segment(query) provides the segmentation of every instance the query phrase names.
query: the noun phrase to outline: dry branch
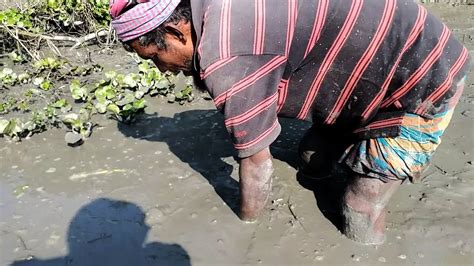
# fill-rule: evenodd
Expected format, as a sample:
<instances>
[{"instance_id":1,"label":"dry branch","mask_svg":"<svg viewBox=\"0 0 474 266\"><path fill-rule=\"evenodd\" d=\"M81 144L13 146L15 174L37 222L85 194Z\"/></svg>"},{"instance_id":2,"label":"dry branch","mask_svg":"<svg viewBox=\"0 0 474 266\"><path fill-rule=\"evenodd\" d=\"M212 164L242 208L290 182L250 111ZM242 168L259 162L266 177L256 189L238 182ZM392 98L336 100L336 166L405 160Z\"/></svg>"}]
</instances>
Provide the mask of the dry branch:
<instances>
[{"instance_id":1,"label":"dry branch","mask_svg":"<svg viewBox=\"0 0 474 266\"><path fill-rule=\"evenodd\" d=\"M20 30L16 28L14 32L10 27L0 25L0 29L4 30L8 33L16 40L18 44L22 46L31 57L37 59L29 50L23 42L19 36L21 36L38 39L40 41L45 39L48 45L53 51L53 52L58 53L59 51L52 41L63 42L70 42L74 43L70 49L72 50L79 47L85 43L94 39L98 39L102 37L108 36L108 39L110 39L109 35L114 33L112 31L104 29L98 31L94 33L91 33L81 37L77 37L60 35L53 36L42 34L35 33L23 30Z\"/></svg>"}]
</instances>

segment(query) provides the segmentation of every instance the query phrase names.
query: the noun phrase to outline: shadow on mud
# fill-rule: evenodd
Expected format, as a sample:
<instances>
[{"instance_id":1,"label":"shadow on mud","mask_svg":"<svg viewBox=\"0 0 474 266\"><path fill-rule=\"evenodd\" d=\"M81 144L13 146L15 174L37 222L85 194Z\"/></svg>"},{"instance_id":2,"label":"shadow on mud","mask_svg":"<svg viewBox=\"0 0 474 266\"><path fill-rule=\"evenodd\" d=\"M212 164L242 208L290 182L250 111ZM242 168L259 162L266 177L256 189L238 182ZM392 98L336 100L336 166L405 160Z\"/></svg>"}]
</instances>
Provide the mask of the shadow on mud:
<instances>
[{"instance_id":1,"label":"shadow on mud","mask_svg":"<svg viewBox=\"0 0 474 266\"><path fill-rule=\"evenodd\" d=\"M223 116L215 110L193 110L177 113L172 117L163 117L156 114L144 114L132 125L117 123L118 128L125 136L152 141L165 142L169 147L170 151L176 155L182 162L186 163L193 169L201 174L213 187L215 191L237 216L239 212L239 183L230 176L235 167L226 162L224 158L233 157L237 160L235 153L228 134L223 125ZM287 163L297 170L298 163L298 144L305 132L310 127L310 123L288 119L280 119L282 130L280 135L270 148L274 158ZM302 186L314 192L317 204L322 213L340 230L340 223L339 210L335 210L338 200L333 197L339 196L340 188L336 194L333 185L322 182L297 178ZM330 191L326 185L331 185Z\"/></svg>"},{"instance_id":2,"label":"shadow on mud","mask_svg":"<svg viewBox=\"0 0 474 266\"><path fill-rule=\"evenodd\" d=\"M119 131L128 137L143 139L154 142L165 142L173 154L183 162L188 164L191 168L202 175L213 187L215 191L234 212L238 215L239 185L231 176L235 166L225 162L224 158L233 157L234 153L233 147L229 140L228 134L223 127L222 115L214 110L193 110L175 114L173 118L160 116L156 114L143 114L134 124L130 125L122 123L117 123Z\"/></svg>"},{"instance_id":3,"label":"shadow on mud","mask_svg":"<svg viewBox=\"0 0 474 266\"><path fill-rule=\"evenodd\" d=\"M180 265L184 266L191 265L190 258L186 251L179 244L168 244L157 242L145 243L149 228L145 223L145 214L139 206L128 202L102 198L97 199L81 208L71 221L67 237L69 252L66 256L42 260L34 258L29 260L13 262L12 266L23 266L84 265L93 266L114 265Z\"/></svg>"}]
</instances>

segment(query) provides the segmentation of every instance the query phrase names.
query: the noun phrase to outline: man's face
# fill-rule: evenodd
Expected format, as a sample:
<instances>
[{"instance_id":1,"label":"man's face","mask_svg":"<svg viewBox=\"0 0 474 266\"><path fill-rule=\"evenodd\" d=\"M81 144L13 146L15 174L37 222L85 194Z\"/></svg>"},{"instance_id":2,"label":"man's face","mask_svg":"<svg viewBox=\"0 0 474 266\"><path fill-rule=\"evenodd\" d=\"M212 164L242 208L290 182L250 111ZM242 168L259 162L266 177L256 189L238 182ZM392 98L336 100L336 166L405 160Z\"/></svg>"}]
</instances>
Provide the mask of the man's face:
<instances>
[{"instance_id":1,"label":"man's face","mask_svg":"<svg viewBox=\"0 0 474 266\"><path fill-rule=\"evenodd\" d=\"M147 46L142 46L137 39L132 41L130 45L141 58L152 60L159 69L163 72L169 71L173 73L177 73L182 70L185 75L191 75L193 59L193 53L194 45L191 36L191 27L190 23L184 23L180 22L178 25L174 26L181 34L179 38L175 34L169 33L165 34L165 41L167 45L167 49L159 49L156 44L152 43Z\"/></svg>"}]
</instances>

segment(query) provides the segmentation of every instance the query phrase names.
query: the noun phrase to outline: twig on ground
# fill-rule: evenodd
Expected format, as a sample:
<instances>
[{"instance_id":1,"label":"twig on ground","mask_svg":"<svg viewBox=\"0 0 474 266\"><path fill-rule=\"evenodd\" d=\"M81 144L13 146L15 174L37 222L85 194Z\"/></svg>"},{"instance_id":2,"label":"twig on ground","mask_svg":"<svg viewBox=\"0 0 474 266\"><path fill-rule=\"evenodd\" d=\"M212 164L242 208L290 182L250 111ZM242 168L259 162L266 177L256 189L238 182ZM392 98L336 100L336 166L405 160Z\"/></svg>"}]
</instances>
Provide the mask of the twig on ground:
<instances>
[{"instance_id":1,"label":"twig on ground","mask_svg":"<svg viewBox=\"0 0 474 266\"><path fill-rule=\"evenodd\" d=\"M293 210L294 207L292 203L291 205L290 196L287 201L287 205L289 210L295 221L297 221L305 232L308 232L298 217Z\"/></svg>"},{"instance_id":2,"label":"twig on ground","mask_svg":"<svg viewBox=\"0 0 474 266\"><path fill-rule=\"evenodd\" d=\"M87 41L105 36L106 36L110 33L107 30L103 29L104 30L100 30L94 33L91 33L85 36L81 37L76 40L76 44L72 47L71 46L71 50L77 48Z\"/></svg>"},{"instance_id":3,"label":"twig on ground","mask_svg":"<svg viewBox=\"0 0 474 266\"><path fill-rule=\"evenodd\" d=\"M49 47L56 55L61 56L62 56L62 55L59 50L54 44L51 40L46 40L47 43Z\"/></svg>"},{"instance_id":4,"label":"twig on ground","mask_svg":"<svg viewBox=\"0 0 474 266\"><path fill-rule=\"evenodd\" d=\"M0 27L3 28L17 41L17 44L21 46L33 59L38 60L39 60L37 56L36 56L31 52L30 51L18 36L19 35L19 31L17 28L15 33L10 29L7 27Z\"/></svg>"},{"instance_id":5,"label":"twig on ground","mask_svg":"<svg viewBox=\"0 0 474 266\"><path fill-rule=\"evenodd\" d=\"M91 33L81 37L63 36L52 36L34 33L27 31L16 29L16 34L12 32L11 28L4 26L0 26L0 28L6 30L28 53L32 58L36 58L26 47L18 36L25 36L33 38L37 38L46 40L51 49L56 53L59 52L56 46L51 45L51 41L57 41L72 42L76 43L71 47L71 50L75 49L87 42L91 40L100 38L101 37L107 36L112 33L109 28L109 30L103 29L98 31L94 33Z\"/></svg>"}]
</instances>

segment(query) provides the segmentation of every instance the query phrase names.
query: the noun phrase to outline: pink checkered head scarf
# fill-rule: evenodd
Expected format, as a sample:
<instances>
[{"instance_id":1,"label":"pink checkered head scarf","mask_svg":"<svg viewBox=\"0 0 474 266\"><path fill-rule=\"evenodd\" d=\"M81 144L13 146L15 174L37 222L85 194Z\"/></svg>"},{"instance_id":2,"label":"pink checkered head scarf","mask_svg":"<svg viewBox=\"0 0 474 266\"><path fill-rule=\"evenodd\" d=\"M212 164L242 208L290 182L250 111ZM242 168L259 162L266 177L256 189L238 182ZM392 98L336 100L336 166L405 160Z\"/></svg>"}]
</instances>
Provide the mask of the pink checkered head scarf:
<instances>
[{"instance_id":1,"label":"pink checkered head scarf","mask_svg":"<svg viewBox=\"0 0 474 266\"><path fill-rule=\"evenodd\" d=\"M124 42L137 38L155 29L167 19L168 19L181 0L110 0L110 14L112 18L112 24L120 40ZM122 12L129 7L131 7L124 12Z\"/></svg>"}]
</instances>

